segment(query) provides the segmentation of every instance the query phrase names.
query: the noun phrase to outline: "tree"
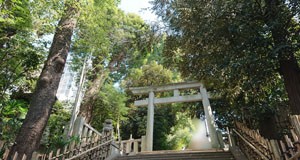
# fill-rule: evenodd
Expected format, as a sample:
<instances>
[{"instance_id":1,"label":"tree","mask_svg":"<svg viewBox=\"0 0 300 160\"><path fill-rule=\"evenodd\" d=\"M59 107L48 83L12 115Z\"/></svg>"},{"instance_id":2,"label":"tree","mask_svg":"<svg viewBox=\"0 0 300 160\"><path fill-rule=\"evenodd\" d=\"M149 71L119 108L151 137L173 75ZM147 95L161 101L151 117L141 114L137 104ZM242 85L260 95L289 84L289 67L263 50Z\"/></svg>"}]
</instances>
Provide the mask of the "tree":
<instances>
[{"instance_id":1,"label":"tree","mask_svg":"<svg viewBox=\"0 0 300 160\"><path fill-rule=\"evenodd\" d=\"M95 128L99 130L103 129L103 122L107 119L112 119L113 121L113 125L117 127L116 128L118 136L120 135L120 129L119 131L120 122L125 120L129 109L126 105L127 98L125 94L121 89L115 88L112 84L106 83L99 89L97 95L95 95L96 99L93 105L94 105L92 115L93 119L91 121L91 125Z\"/></svg>"},{"instance_id":2,"label":"tree","mask_svg":"<svg viewBox=\"0 0 300 160\"><path fill-rule=\"evenodd\" d=\"M76 19L79 13L79 8L78 2L72 1L66 1L65 6L65 11L60 20L56 29L52 44L50 49L49 54L41 74L37 82L36 88L34 92L32 100L31 99L29 110L22 126L14 144L11 149L8 158L11 159L16 151L19 154L18 159L22 158L23 154L26 154L28 160L32 158L31 157L33 152L38 146L44 130L50 115L52 107L55 102L55 97L59 83L65 63L68 53L70 47L72 34L74 29L76 25Z\"/></svg>"},{"instance_id":3,"label":"tree","mask_svg":"<svg viewBox=\"0 0 300 160\"><path fill-rule=\"evenodd\" d=\"M16 96L16 93L22 93L31 91L31 83L34 81L35 77L33 73L38 69L44 56L44 49L36 44L39 44L37 40L33 38L32 31L32 22L34 18L30 15L31 7L30 9L31 1L26 0L22 1L12 1L1 1L0 14L0 118L0 139L8 144L12 143L24 117L20 118L20 112L25 114L28 108L28 104L18 98L21 96Z\"/></svg>"},{"instance_id":4,"label":"tree","mask_svg":"<svg viewBox=\"0 0 300 160\"><path fill-rule=\"evenodd\" d=\"M123 11L118 10L113 13L114 9L108 9L108 17L112 22L111 26L107 29L104 40L109 40L105 42L98 43L98 41L92 42L88 48L95 48L90 52L92 52L93 62L93 69L90 77L90 82L80 109L80 115L84 116L88 124L92 119L93 104L96 100L96 96L102 86L109 76L114 83L120 81L127 73L129 69L135 67L140 66L145 63L145 60L150 53L153 41L152 38L153 36L149 26L143 22L141 18L136 15L132 14L124 14ZM85 46L79 43L78 48L83 48L78 50L88 52L88 50L84 50ZM81 41L82 40L89 37L82 37ZM106 45L100 44L105 43Z\"/></svg>"},{"instance_id":5,"label":"tree","mask_svg":"<svg viewBox=\"0 0 300 160\"><path fill-rule=\"evenodd\" d=\"M176 120L175 125L171 127L171 131L169 135L167 137L167 144L169 148L176 150L182 150L183 147L187 147L190 143L192 137L192 133L195 131L195 127L192 123L191 117L185 112L177 112L176 116Z\"/></svg>"},{"instance_id":6,"label":"tree","mask_svg":"<svg viewBox=\"0 0 300 160\"><path fill-rule=\"evenodd\" d=\"M38 73L42 68L42 64L46 56L46 50L48 50L49 38L45 38L44 36L48 36L54 32L55 25L59 19L63 10L63 5L60 0L45 1L31 0L30 1L24 0L23 1L17 0L12 1L9 0L1 2L0 17L0 51L1 55L0 70L0 102L5 104L10 98L29 97L34 87L34 85L38 77ZM0 105L1 110L1 104Z\"/></svg>"},{"instance_id":7,"label":"tree","mask_svg":"<svg viewBox=\"0 0 300 160\"><path fill-rule=\"evenodd\" d=\"M144 65L140 68L135 68L131 69L129 73L123 82L124 87L138 87L147 86L158 85L167 84L172 82L174 78L174 81L180 77L174 77L173 76L173 72L170 70L165 68L161 65L154 61L149 62L149 64L145 65ZM157 78L152 78L155 77Z\"/></svg>"},{"instance_id":8,"label":"tree","mask_svg":"<svg viewBox=\"0 0 300 160\"><path fill-rule=\"evenodd\" d=\"M152 61L145 65L140 68L135 68L131 69L127 75L122 83L123 88L132 87L136 87L166 84L177 81L179 77L174 76L172 72L161 65L154 61ZM163 105L155 106L154 136L154 140L153 144L154 150L170 149L170 145L167 144L167 135L171 133L171 128L175 123L176 108L171 107ZM126 121L121 122L121 132L122 138L128 138L131 133L135 139L145 135L146 130L147 108L145 107L134 107L132 104L138 97L132 95L128 90L128 97L132 97L127 102L130 109L128 113ZM139 98L144 98L140 95Z\"/></svg>"},{"instance_id":9,"label":"tree","mask_svg":"<svg viewBox=\"0 0 300 160\"><path fill-rule=\"evenodd\" d=\"M25 117L28 110L28 102L27 102L23 100L11 100L5 102L7 103L3 103L3 108L1 109L1 113L0 117L1 121L1 141L5 142L4 143L4 147L0 149L0 157L2 157L5 151L9 146L9 144L13 142L18 131Z\"/></svg>"},{"instance_id":10,"label":"tree","mask_svg":"<svg viewBox=\"0 0 300 160\"><path fill-rule=\"evenodd\" d=\"M43 57L44 53L42 47L37 47L33 45L39 43L33 38L32 33L32 27L31 23L34 18L30 14L30 2L26 0L24 1L5 1L1 2L0 31L0 54L1 52L0 60L1 58L0 67L0 99L1 103L6 101L8 97L9 93L13 92L19 89L23 85L25 80L30 79L29 75L37 69ZM25 87L22 88L25 90Z\"/></svg>"},{"instance_id":11,"label":"tree","mask_svg":"<svg viewBox=\"0 0 300 160\"><path fill-rule=\"evenodd\" d=\"M299 55L298 35L299 29L299 22L297 18L300 6L299 1L259 0L254 0L246 1L242 0L234 1L188 1L184 0L166 1L154 0L155 5L154 9L163 19L168 24L169 28L165 51L165 55L169 60L169 67L177 61L180 69L183 75L194 79L203 80L207 86L211 86L223 94L225 98L229 99L230 103L240 102L238 99L242 100L244 104L239 104L239 107L248 103L253 102L261 106L271 107L260 103L264 100L269 99L278 102L275 106L279 107L284 102L285 96L285 92L273 92L281 95L280 99L275 95L270 94L270 91L280 90L283 82L288 95L290 107L292 114L300 114L299 102L300 90L299 68L297 58Z\"/></svg>"},{"instance_id":12,"label":"tree","mask_svg":"<svg viewBox=\"0 0 300 160\"><path fill-rule=\"evenodd\" d=\"M66 126L68 125L70 121L71 115L69 111L65 109L64 104L59 102L57 100L52 109L52 112L49 119L45 130L44 131L41 141L41 144L38 150L38 152L47 153L58 148L62 148L69 144L73 141L75 140L79 140L78 136L76 136L70 137L66 136L65 131Z\"/></svg>"},{"instance_id":13,"label":"tree","mask_svg":"<svg viewBox=\"0 0 300 160\"><path fill-rule=\"evenodd\" d=\"M1 2L1 8L0 6L1 11L0 22L1 25L0 30L0 48L4 48L6 43L11 37L17 33L17 32L22 31L31 26L31 17L29 12L29 8L28 6L29 2L28 0L22 1L8 1L10 0Z\"/></svg>"},{"instance_id":14,"label":"tree","mask_svg":"<svg viewBox=\"0 0 300 160\"><path fill-rule=\"evenodd\" d=\"M88 79L89 83L83 101L83 103L80 108L80 115L86 118L86 122L89 123L91 122L92 118L93 105L96 99L98 93L104 82L108 76L108 71L104 68L103 62L106 61L109 53L110 42L108 37L109 33L114 31L112 29L116 22L116 5L115 3L112 5L107 5L95 4L90 8L91 12L94 16L86 15L88 19L84 18L80 19L79 24L81 29L79 30L78 37L76 37L74 49L75 53L75 60L78 60L79 56L79 63L82 56L88 56L92 57L92 70L88 74ZM106 1L106 3L110 3L113 1ZM99 11L102 11L102 14L99 14ZM75 69L78 63L75 63ZM81 54L84 53L84 55Z\"/></svg>"}]
</instances>

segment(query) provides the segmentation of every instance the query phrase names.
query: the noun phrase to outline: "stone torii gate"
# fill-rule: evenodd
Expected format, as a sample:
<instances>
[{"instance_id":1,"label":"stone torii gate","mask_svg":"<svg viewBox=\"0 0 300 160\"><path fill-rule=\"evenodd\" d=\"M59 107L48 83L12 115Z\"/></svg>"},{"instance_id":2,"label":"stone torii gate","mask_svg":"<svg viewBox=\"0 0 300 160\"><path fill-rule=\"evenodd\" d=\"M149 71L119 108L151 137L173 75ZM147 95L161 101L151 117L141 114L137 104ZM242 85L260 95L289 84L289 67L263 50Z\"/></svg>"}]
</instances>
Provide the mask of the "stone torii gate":
<instances>
[{"instance_id":1,"label":"stone torii gate","mask_svg":"<svg viewBox=\"0 0 300 160\"><path fill-rule=\"evenodd\" d=\"M218 148L219 144L215 126L214 117L211 108L209 100L210 97L202 83L198 82L185 82L183 83L177 83L160 86L135 87L129 88L134 95L144 95L148 94L150 97L143 100L138 100L134 102L134 106L148 106L147 115L146 141L146 151L152 151L153 147L153 137L154 115L154 104L165 104L181 102L189 102L202 101L207 122L207 126L209 134L211 141L212 148ZM165 92L168 91L173 91L173 97L155 98L155 93L160 92ZM180 90L184 90L186 89L199 89L200 93L189 95L180 95Z\"/></svg>"}]
</instances>

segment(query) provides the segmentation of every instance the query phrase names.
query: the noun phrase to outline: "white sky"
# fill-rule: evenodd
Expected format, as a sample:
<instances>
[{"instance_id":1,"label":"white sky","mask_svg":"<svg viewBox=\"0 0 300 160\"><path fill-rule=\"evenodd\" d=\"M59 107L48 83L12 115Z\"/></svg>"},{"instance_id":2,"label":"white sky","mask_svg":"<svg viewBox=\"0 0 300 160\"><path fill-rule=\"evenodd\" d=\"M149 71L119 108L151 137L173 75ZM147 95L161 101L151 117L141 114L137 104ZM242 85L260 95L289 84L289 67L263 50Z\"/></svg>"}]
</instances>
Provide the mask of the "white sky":
<instances>
[{"instance_id":1,"label":"white sky","mask_svg":"<svg viewBox=\"0 0 300 160\"><path fill-rule=\"evenodd\" d=\"M150 9L144 10L143 9L152 7L151 6L151 4L149 4L149 1L151 0L121 0L121 4L118 6L127 13L135 13L141 16L146 22L150 22L155 21L157 20L156 16L153 12L152 14Z\"/></svg>"}]
</instances>

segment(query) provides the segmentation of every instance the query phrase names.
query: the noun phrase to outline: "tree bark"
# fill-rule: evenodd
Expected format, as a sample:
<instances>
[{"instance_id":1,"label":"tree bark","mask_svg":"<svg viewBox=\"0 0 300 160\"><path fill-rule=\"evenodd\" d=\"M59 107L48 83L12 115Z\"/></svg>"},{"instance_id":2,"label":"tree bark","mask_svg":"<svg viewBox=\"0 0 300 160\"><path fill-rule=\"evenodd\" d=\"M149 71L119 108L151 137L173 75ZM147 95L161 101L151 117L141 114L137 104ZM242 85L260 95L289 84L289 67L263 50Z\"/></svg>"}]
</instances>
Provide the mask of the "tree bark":
<instances>
[{"instance_id":1,"label":"tree bark","mask_svg":"<svg viewBox=\"0 0 300 160\"><path fill-rule=\"evenodd\" d=\"M88 88L86 93L84 97L83 103L80 107L80 111L79 113L82 117L86 117L85 118L86 123L90 124L93 118L93 108L95 104L95 99L96 101L97 94L107 78L108 78L109 73L111 73L119 70L120 68L120 62L124 60L125 59L125 55L124 52L121 52L120 54L114 55L108 64L106 68L96 68L96 75L99 75L94 79L93 79L91 84ZM95 60L94 64L99 63L97 62L99 61Z\"/></svg>"},{"instance_id":2,"label":"tree bark","mask_svg":"<svg viewBox=\"0 0 300 160\"><path fill-rule=\"evenodd\" d=\"M92 120L93 106L94 108L96 98L100 88L101 88L108 75L108 73L104 68L99 75L93 80L91 84L88 88L86 93L85 94L84 98L83 103L80 107L80 111L79 114L83 117L85 117L86 124L87 122L89 125Z\"/></svg>"},{"instance_id":3,"label":"tree bark","mask_svg":"<svg viewBox=\"0 0 300 160\"><path fill-rule=\"evenodd\" d=\"M280 60L280 72L284 80L285 88L288 94L290 109L292 114L300 114L300 81L299 66L293 54L292 57L289 59L284 60Z\"/></svg>"},{"instance_id":4,"label":"tree bark","mask_svg":"<svg viewBox=\"0 0 300 160\"><path fill-rule=\"evenodd\" d=\"M295 52L292 48L292 43L288 38L292 36L287 29L294 26L291 26L292 19L291 21L292 16L289 15L290 13L283 9L285 5L283 1L275 0L265 0L267 8L266 13L265 20L266 24L270 27L270 29L274 43L274 50L278 50L279 72L282 76L284 80L284 84L288 95L290 108L292 114L300 114L300 70L299 65L295 56Z\"/></svg>"},{"instance_id":5,"label":"tree bark","mask_svg":"<svg viewBox=\"0 0 300 160\"><path fill-rule=\"evenodd\" d=\"M58 87L65 64L66 60L70 47L72 34L77 22L76 18L79 14L78 7L75 1L66 1L66 7L65 12L58 24L49 53L48 57L45 63L41 74L37 82L37 85L32 98L30 104L29 110L23 124L22 125L19 133L16 138L15 142L11 149L9 154L8 159L12 159L12 158L16 151L19 155L17 159L20 160L25 153L28 160L30 160L33 152L37 149L51 112L53 106L56 100L55 98Z\"/></svg>"},{"instance_id":6,"label":"tree bark","mask_svg":"<svg viewBox=\"0 0 300 160\"><path fill-rule=\"evenodd\" d=\"M278 130L276 124L277 124L274 114L267 113L267 114L262 117L261 118L259 122L259 128L260 134L264 137L268 139L278 139Z\"/></svg>"}]
</instances>

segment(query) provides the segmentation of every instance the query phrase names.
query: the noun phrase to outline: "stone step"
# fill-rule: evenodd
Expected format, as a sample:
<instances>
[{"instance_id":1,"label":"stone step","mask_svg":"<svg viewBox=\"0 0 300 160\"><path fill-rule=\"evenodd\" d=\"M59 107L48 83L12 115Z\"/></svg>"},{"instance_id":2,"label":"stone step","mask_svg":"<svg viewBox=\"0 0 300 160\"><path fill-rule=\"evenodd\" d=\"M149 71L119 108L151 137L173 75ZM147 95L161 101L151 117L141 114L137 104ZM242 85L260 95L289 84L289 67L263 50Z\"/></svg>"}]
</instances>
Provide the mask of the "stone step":
<instances>
[{"instance_id":1,"label":"stone step","mask_svg":"<svg viewBox=\"0 0 300 160\"><path fill-rule=\"evenodd\" d=\"M136 155L122 156L117 158L116 160L191 160L215 160L235 160L230 152L186 152L181 152L161 153L157 153L153 152L155 153L146 153L142 154L142 153Z\"/></svg>"}]
</instances>

